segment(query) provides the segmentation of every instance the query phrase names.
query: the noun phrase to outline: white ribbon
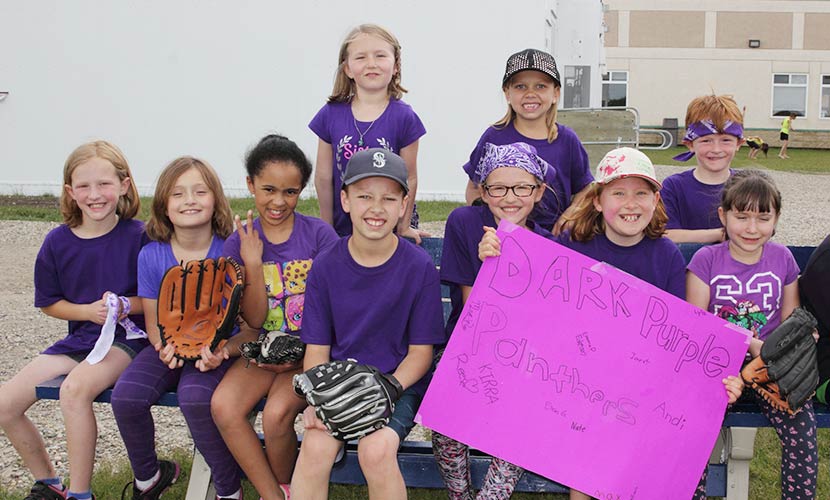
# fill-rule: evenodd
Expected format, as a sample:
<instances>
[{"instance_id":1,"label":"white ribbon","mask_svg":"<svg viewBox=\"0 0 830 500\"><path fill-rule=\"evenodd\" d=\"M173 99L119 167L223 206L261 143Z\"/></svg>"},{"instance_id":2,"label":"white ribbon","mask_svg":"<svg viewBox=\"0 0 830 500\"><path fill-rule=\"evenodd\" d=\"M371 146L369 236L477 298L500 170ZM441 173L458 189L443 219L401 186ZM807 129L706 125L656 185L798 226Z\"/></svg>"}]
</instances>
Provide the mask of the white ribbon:
<instances>
[{"instance_id":1,"label":"white ribbon","mask_svg":"<svg viewBox=\"0 0 830 500\"><path fill-rule=\"evenodd\" d=\"M131 308L129 300L125 297L116 295L113 293L108 293L106 298L107 312L107 316L99 337L86 359L89 364L93 365L101 361L109 351L113 343L115 334L116 324L120 324L126 329L126 339L130 340L142 338L147 338L147 333L137 327L134 322L127 317ZM120 309L125 318L119 321L119 309Z\"/></svg>"}]
</instances>

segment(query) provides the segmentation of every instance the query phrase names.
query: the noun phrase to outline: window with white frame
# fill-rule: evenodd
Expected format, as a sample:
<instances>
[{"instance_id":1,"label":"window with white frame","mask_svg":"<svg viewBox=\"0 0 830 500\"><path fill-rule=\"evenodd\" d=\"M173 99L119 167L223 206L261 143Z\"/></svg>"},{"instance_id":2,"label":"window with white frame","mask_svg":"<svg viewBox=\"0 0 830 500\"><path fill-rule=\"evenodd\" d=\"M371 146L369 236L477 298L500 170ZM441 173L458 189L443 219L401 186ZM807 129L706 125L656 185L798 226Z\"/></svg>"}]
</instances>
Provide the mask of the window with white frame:
<instances>
[{"instance_id":1,"label":"window with white frame","mask_svg":"<svg viewBox=\"0 0 830 500\"><path fill-rule=\"evenodd\" d=\"M830 118L830 75L822 75L821 78L820 110L820 118Z\"/></svg>"},{"instance_id":2,"label":"window with white frame","mask_svg":"<svg viewBox=\"0 0 830 500\"><path fill-rule=\"evenodd\" d=\"M786 116L793 112L799 116L806 116L806 109L808 85L808 74L786 73L777 73L773 75L773 83L772 116Z\"/></svg>"},{"instance_id":3,"label":"window with white frame","mask_svg":"<svg viewBox=\"0 0 830 500\"><path fill-rule=\"evenodd\" d=\"M610 71L602 75L602 107L627 106L628 71Z\"/></svg>"}]
</instances>

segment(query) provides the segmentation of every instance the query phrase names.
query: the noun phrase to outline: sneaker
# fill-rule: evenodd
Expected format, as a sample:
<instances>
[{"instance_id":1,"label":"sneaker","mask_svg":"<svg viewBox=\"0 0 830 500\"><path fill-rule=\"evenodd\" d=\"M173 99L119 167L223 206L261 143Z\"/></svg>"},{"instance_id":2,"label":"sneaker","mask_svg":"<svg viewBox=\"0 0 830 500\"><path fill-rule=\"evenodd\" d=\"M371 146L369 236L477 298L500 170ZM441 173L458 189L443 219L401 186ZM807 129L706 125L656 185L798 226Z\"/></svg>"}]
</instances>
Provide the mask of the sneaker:
<instances>
[{"instance_id":1,"label":"sneaker","mask_svg":"<svg viewBox=\"0 0 830 500\"><path fill-rule=\"evenodd\" d=\"M69 497L65 500L78 500L74 497ZM96 498L94 494L92 496L92 500L96 500Z\"/></svg>"},{"instance_id":2,"label":"sneaker","mask_svg":"<svg viewBox=\"0 0 830 500\"><path fill-rule=\"evenodd\" d=\"M176 482L180 473L180 466L176 462L165 460L159 460L159 467L160 473L158 481L145 491L139 490L133 481L127 483L122 491L122 500L124 500L128 489L132 484L132 500L158 500L167 489Z\"/></svg>"},{"instance_id":3,"label":"sneaker","mask_svg":"<svg viewBox=\"0 0 830 500\"><path fill-rule=\"evenodd\" d=\"M32 487L29 494L24 500L64 500L66 491L58 487L49 485L41 481L36 481Z\"/></svg>"},{"instance_id":4,"label":"sneaker","mask_svg":"<svg viewBox=\"0 0 830 500\"><path fill-rule=\"evenodd\" d=\"M244 491L243 493L242 488L240 485L240 489L239 491L240 495L239 496L239 500L245 499L244 498ZM217 495L216 498L216 500L237 500L235 499L230 499L227 497L221 497Z\"/></svg>"}]
</instances>

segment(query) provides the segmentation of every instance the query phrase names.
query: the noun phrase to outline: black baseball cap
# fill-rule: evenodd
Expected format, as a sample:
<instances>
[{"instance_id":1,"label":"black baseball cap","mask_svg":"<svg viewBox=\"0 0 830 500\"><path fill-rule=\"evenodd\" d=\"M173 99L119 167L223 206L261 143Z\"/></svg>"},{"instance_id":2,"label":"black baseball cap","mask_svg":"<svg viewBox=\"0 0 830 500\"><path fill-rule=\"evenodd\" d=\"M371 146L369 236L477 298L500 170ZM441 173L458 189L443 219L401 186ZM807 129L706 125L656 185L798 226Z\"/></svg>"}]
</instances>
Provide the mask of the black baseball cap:
<instances>
[{"instance_id":1,"label":"black baseball cap","mask_svg":"<svg viewBox=\"0 0 830 500\"><path fill-rule=\"evenodd\" d=\"M529 48L511 55L507 60L505 72L503 79L503 87L516 74L522 71L531 70L539 71L548 75L554 80L557 86L561 86L560 76L554 59L552 55L546 52L535 49Z\"/></svg>"},{"instance_id":2,"label":"black baseball cap","mask_svg":"<svg viewBox=\"0 0 830 500\"><path fill-rule=\"evenodd\" d=\"M384 148L379 147L362 150L354 154L347 164L342 184L343 188L365 178L372 177L385 177L396 181L403 187L404 193L408 193L408 181L407 169L404 160L396 154Z\"/></svg>"}]
</instances>

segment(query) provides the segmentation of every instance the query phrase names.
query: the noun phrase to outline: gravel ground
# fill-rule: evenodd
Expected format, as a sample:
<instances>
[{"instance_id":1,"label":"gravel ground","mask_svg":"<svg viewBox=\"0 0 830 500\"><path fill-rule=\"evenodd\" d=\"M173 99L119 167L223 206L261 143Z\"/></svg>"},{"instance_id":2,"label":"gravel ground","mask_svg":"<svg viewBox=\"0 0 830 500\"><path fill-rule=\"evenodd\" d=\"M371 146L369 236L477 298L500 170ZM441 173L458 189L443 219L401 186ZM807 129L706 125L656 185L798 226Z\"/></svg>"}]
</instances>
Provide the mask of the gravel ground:
<instances>
[{"instance_id":1,"label":"gravel ground","mask_svg":"<svg viewBox=\"0 0 830 500\"><path fill-rule=\"evenodd\" d=\"M38 222L0 221L0 267L6 270L9 286L0 290L0 316L6 331L0 337L0 381L6 381L41 350L62 336L65 329L64 323L46 316L32 306L34 292L32 275L35 256L46 233L57 224ZM775 240L789 245L818 245L830 231L830 175L807 175L770 171L783 193L784 206ZM27 412L49 444L48 450L60 473L65 476L68 468L62 418L57 401L40 401ZM157 438L160 455L171 449L193 446L178 408L154 408L157 428L165 430ZM98 417L99 433L96 462L120 460L126 455L109 406L95 404L95 410ZM3 433L0 430L0 484L13 489L28 487L32 479ZM424 223L423 228L436 236L443 236L443 223ZM657 172L661 178L682 170L682 167L660 167Z\"/></svg>"}]
</instances>

